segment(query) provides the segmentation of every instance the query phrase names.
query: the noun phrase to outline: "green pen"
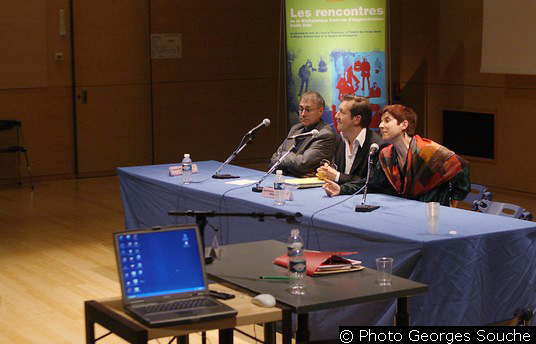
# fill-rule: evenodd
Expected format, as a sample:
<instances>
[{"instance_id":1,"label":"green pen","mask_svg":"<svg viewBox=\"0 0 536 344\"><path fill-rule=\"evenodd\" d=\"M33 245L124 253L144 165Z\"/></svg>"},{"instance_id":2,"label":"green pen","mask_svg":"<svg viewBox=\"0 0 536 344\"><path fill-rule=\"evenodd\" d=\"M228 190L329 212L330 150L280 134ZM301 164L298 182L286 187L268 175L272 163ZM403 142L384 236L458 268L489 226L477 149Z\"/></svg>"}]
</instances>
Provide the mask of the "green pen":
<instances>
[{"instance_id":1,"label":"green pen","mask_svg":"<svg viewBox=\"0 0 536 344\"><path fill-rule=\"evenodd\" d=\"M273 280L288 280L291 278L287 276L261 276L258 278L262 279Z\"/></svg>"}]
</instances>

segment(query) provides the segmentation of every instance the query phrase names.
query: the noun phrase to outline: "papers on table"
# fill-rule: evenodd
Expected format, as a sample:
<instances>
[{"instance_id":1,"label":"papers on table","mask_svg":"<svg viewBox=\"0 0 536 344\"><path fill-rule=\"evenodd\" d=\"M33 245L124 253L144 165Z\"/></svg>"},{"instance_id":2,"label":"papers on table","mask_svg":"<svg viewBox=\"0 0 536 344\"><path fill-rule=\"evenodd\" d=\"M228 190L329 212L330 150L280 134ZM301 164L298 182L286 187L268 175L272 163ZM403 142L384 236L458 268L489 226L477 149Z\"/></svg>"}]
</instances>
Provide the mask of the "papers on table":
<instances>
[{"instance_id":1,"label":"papers on table","mask_svg":"<svg viewBox=\"0 0 536 344\"><path fill-rule=\"evenodd\" d=\"M358 271L364 269L361 261L345 258L349 263L341 264L328 264L320 265L314 273L314 275L329 274L343 272Z\"/></svg>"},{"instance_id":2,"label":"papers on table","mask_svg":"<svg viewBox=\"0 0 536 344\"><path fill-rule=\"evenodd\" d=\"M289 179L285 180L285 184L290 186L289 187L305 188L320 187L326 183L322 180L315 177L311 177L309 178L301 178Z\"/></svg>"}]
</instances>

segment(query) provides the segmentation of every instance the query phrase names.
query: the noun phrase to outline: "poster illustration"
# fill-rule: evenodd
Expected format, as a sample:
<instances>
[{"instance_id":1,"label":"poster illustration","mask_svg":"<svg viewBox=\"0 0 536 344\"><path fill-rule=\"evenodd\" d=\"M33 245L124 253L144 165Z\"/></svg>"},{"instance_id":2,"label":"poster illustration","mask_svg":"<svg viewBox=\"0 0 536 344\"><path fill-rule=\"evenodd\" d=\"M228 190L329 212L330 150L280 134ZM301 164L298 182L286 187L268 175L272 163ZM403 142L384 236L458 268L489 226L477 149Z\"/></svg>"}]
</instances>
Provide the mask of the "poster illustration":
<instances>
[{"instance_id":1,"label":"poster illustration","mask_svg":"<svg viewBox=\"0 0 536 344\"><path fill-rule=\"evenodd\" d=\"M326 100L326 108L322 117L325 123L335 123L334 118L343 95L349 93L367 97L372 105L373 113L371 128L377 128L379 121L379 112L386 103L387 96L386 61L386 0L286 0L287 77L287 96L289 127L298 122L299 115L297 111L300 97L306 91L318 91Z\"/></svg>"}]
</instances>

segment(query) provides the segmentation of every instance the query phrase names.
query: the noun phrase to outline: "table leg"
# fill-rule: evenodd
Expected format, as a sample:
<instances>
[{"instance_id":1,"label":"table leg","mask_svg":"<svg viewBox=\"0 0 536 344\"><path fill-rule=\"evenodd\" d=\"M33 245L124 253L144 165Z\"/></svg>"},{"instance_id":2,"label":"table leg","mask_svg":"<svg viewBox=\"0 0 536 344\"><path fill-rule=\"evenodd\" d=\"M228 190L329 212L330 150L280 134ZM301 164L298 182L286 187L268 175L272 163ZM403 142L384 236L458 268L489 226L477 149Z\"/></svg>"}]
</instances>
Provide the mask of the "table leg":
<instances>
[{"instance_id":1,"label":"table leg","mask_svg":"<svg viewBox=\"0 0 536 344\"><path fill-rule=\"evenodd\" d=\"M397 299L397 310L395 316L395 325L398 326L409 326L410 320L409 314L408 311L408 301L407 297L401 297Z\"/></svg>"},{"instance_id":2,"label":"table leg","mask_svg":"<svg viewBox=\"0 0 536 344\"><path fill-rule=\"evenodd\" d=\"M290 309L286 308L285 307L282 311L282 326L283 344L291 344L292 340L292 313Z\"/></svg>"},{"instance_id":3,"label":"table leg","mask_svg":"<svg viewBox=\"0 0 536 344\"><path fill-rule=\"evenodd\" d=\"M94 324L97 323L128 342L135 344L146 344L148 341L148 333L142 326L111 311L96 301L85 301L86 341L89 344L95 343L95 339Z\"/></svg>"},{"instance_id":4,"label":"table leg","mask_svg":"<svg viewBox=\"0 0 536 344\"><path fill-rule=\"evenodd\" d=\"M233 328L229 328L231 329L220 329L219 332L219 343L222 344L233 344L234 335L233 332Z\"/></svg>"},{"instance_id":5,"label":"table leg","mask_svg":"<svg viewBox=\"0 0 536 344\"><path fill-rule=\"evenodd\" d=\"M94 329L95 322L89 319L88 318L87 313L85 317L86 335L86 344L94 344L95 342L95 327Z\"/></svg>"},{"instance_id":6,"label":"table leg","mask_svg":"<svg viewBox=\"0 0 536 344\"><path fill-rule=\"evenodd\" d=\"M189 342L189 336L187 335L182 335L184 336L179 336L175 337L177 338L177 344L188 344Z\"/></svg>"},{"instance_id":7,"label":"table leg","mask_svg":"<svg viewBox=\"0 0 536 344\"><path fill-rule=\"evenodd\" d=\"M301 343L308 342L310 338L309 339L310 335L308 327L308 316L308 313L298 314L296 336L296 341L297 343Z\"/></svg>"},{"instance_id":8,"label":"table leg","mask_svg":"<svg viewBox=\"0 0 536 344\"><path fill-rule=\"evenodd\" d=\"M264 343L267 344L276 344L276 334L275 325L274 321L269 323L264 323Z\"/></svg>"}]
</instances>

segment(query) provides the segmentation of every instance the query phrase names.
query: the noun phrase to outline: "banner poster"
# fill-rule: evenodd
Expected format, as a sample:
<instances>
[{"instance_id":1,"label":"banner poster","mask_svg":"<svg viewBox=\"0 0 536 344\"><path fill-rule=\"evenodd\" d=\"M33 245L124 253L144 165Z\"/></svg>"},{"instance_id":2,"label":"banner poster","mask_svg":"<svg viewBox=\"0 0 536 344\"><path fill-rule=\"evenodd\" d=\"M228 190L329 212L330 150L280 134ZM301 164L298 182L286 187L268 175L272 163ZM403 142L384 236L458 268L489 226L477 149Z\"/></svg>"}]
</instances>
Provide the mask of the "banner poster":
<instances>
[{"instance_id":1,"label":"banner poster","mask_svg":"<svg viewBox=\"0 0 536 344\"><path fill-rule=\"evenodd\" d=\"M286 0L287 79L287 98L289 127L299 122L298 106L301 94L307 91L318 91L326 100L326 107L322 118L324 122L336 124L334 117L344 94L352 94L368 97L373 109L371 128L377 128L380 122L379 112L386 103L387 96L386 63L386 23L387 17L386 0Z\"/></svg>"}]
</instances>

